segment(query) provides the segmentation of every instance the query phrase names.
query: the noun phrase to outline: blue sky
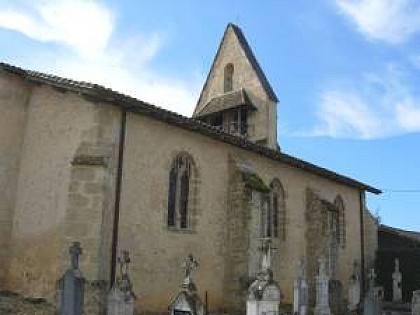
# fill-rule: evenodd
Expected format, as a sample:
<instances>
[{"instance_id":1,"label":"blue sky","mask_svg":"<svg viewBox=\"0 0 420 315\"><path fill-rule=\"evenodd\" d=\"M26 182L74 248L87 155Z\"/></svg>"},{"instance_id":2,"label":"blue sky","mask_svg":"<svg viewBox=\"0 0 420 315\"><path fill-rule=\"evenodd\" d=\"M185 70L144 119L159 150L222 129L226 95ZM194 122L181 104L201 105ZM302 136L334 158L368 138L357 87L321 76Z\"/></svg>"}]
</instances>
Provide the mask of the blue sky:
<instances>
[{"instance_id":1,"label":"blue sky","mask_svg":"<svg viewBox=\"0 0 420 315\"><path fill-rule=\"evenodd\" d=\"M368 196L368 205L372 212L379 214L382 223L406 229L420 230L420 4L418 0L330 0L308 1L301 0L231 1L166 0L154 1L14 0L0 0L0 60L22 67L102 84L179 113L190 115L227 23L232 21L241 27L280 100L278 126L280 147L285 152L367 183L385 191L381 196Z\"/></svg>"}]
</instances>

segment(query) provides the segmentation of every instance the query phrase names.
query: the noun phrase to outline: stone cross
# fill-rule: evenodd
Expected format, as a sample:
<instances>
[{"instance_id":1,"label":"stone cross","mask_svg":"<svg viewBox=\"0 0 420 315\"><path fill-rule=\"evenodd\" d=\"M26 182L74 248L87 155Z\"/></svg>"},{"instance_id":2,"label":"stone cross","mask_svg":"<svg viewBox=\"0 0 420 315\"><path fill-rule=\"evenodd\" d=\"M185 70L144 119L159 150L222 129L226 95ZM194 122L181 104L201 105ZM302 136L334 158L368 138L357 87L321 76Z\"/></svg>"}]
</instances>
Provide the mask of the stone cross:
<instances>
[{"instance_id":1,"label":"stone cross","mask_svg":"<svg viewBox=\"0 0 420 315\"><path fill-rule=\"evenodd\" d=\"M308 286L306 278L306 273L305 262L303 259L299 259L297 264L298 270L298 276L294 283L294 292L293 309L293 313L297 315L306 315L308 307Z\"/></svg>"},{"instance_id":2,"label":"stone cross","mask_svg":"<svg viewBox=\"0 0 420 315\"><path fill-rule=\"evenodd\" d=\"M326 260L323 256L318 259L319 265L319 271L316 277L316 298L315 315L330 315L331 313L329 302L329 278L326 272Z\"/></svg>"},{"instance_id":3,"label":"stone cross","mask_svg":"<svg viewBox=\"0 0 420 315\"><path fill-rule=\"evenodd\" d=\"M395 258L395 269L392 275L393 283L393 302L402 302L402 275L399 269L399 259L397 258Z\"/></svg>"},{"instance_id":4,"label":"stone cross","mask_svg":"<svg viewBox=\"0 0 420 315\"><path fill-rule=\"evenodd\" d=\"M369 290L373 290L373 288L375 284L376 274L374 269L373 268L371 269L370 270L368 274L369 284Z\"/></svg>"},{"instance_id":5,"label":"stone cross","mask_svg":"<svg viewBox=\"0 0 420 315\"><path fill-rule=\"evenodd\" d=\"M72 246L70 247L69 252L71 256L71 265L72 269L78 269L79 265L79 257L82 253L82 249L80 246L80 242L74 242Z\"/></svg>"},{"instance_id":6,"label":"stone cross","mask_svg":"<svg viewBox=\"0 0 420 315\"><path fill-rule=\"evenodd\" d=\"M84 292L85 280L79 268L79 256L83 253L79 242L74 242L70 248L69 252L71 256L71 267L67 270L63 276L59 281L60 293L60 308L59 315L83 315L84 299Z\"/></svg>"},{"instance_id":7,"label":"stone cross","mask_svg":"<svg viewBox=\"0 0 420 315\"><path fill-rule=\"evenodd\" d=\"M271 244L271 239L269 238L263 238L261 239L262 245L261 244L262 258L262 270L271 270L271 253L272 249Z\"/></svg>"},{"instance_id":8,"label":"stone cross","mask_svg":"<svg viewBox=\"0 0 420 315\"><path fill-rule=\"evenodd\" d=\"M350 278L348 292L348 308L350 311L354 311L357 309L360 302L360 286L359 265L357 261L357 260L355 260L353 264L353 272Z\"/></svg>"},{"instance_id":9,"label":"stone cross","mask_svg":"<svg viewBox=\"0 0 420 315\"><path fill-rule=\"evenodd\" d=\"M198 265L198 261L194 258L192 254L189 254L186 259L182 262L181 268L184 270L184 274L186 279L191 277L191 271L197 269Z\"/></svg>"},{"instance_id":10,"label":"stone cross","mask_svg":"<svg viewBox=\"0 0 420 315\"><path fill-rule=\"evenodd\" d=\"M305 261L302 257L302 259L299 259L297 264L298 268L298 277L304 279L306 279L306 270Z\"/></svg>"}]
</instances>

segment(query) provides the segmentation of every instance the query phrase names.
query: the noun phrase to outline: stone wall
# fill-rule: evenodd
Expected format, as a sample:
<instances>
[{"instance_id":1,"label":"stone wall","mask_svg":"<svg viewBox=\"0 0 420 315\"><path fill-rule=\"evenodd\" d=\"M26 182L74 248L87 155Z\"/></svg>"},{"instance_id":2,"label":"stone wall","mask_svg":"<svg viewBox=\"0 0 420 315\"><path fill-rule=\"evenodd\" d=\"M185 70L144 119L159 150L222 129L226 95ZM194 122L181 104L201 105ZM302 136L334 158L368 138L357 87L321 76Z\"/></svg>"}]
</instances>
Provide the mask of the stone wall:
<instances>
[{"instance_id":1,"label":"stone wall","mask_svg":"<svg viewBox=\"0 0 420 315\"><path fill-rule=\"evenodd\" d=\"M353 267L353 261L360 258L360 224L359 195L357 190L263 157L179 128L142 116L130 114L128 120L126 149L124 167L121 221L119 246L133 252L132 277L135 291L139 296L139 308L150 311L164 311L177 288L181 279L181 272L177 269L183 257L191 252L203 263L195 275L202 299L207 290L211 312L225 308L226 294L235 285L235 292L241 294L236 284L228 282L234 273L238 278L246 269L242 256L247 245L243 243L244 214L247 210L240 184L230 181L230 160L241 159L247 162L254 172L259 175L267 186L275 177L280 180L285 190L285 201L287 222L285 239L277 238L272 246L278 248L273 254L273 269L275 279L279 282L285 302L291 302L293 283L297 273L296 261L300 258L315 259L306 253L305 227L312 222L306 222L306 191L308 187L316 187L316 193L332 203L338 194L342 197L345 205L347 230L347 246L340 248L337 277L343 284L344 293ZM175 231L166 229L166 220L169 168L174 152L189 152L200 172L200 183L199 204L196 219L196 228L192 231Z\"/></svg>"},{"instance_id":2,"label":"stone wall","mask_svg":"<svg viewBox=\"0 0 420 315\"><path fill-rule=\"evenodd\" d=\"M23 138L27 108L27 104L30 92L30 88L20 81L21 80L11 75L0 72L0 153L0 290L3 288L5 279L5 271L7 267L10 254L9 247L12 230L13 210L15 202L17 182Z\"/></svg>"},{"instance_id":3,"label":"stone wall","mask_svg":"<svg viewBox=\"0 0 420 315\"><path fill-rule=\"evenodd\" d=\"M107 171L114 168L116 158L119 120L118 109L112 106L94 104L73 93L64 93L49 87L41 86L34 86L28 103L27 116L20 164L16 202L14 206L13 227L11 242L10 265L7 272L5 284L7 289L29 296L43 296L51 302L56 301L57 280L68 266L68 248L73 240L81 241L86 254L82 257L81 265L89 281L96 281L109 278L109 238L111 217L109 212L111 208L114 188L113 179L113 171ZM100 160L102 165L91 165L92 158ZM91 161L84 165L86 159Z\"/></svg>"}]
</instances>

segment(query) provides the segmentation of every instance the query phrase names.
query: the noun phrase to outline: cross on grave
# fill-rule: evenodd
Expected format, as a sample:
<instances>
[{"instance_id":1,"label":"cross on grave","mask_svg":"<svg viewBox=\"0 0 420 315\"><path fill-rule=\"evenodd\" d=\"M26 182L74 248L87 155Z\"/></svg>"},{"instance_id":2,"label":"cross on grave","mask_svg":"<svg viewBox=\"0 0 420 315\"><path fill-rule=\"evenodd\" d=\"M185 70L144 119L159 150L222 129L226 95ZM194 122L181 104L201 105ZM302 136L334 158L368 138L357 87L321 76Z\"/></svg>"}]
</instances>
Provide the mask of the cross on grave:
<instances>
[{"instance_id":1,"label":"cross on grave","mask_svg":"<svg viewBox=\"0 0 420 315\"><path fill-rule=\"evenodd\" d=\"M299 278L304 279L306 279L306 271L305 262L303 258L302 258L297 261L298 274Z\"/></svg>"},{"instance_id":2,"label":"cross on grave","mask_svg":"<svg viewBox=\"0 0 420 315\"><path fill-rule=\"evenodd\" d=\"M79 265L79 257L82 253L82 249L80 246L80 242L74 242L72 246L70 247L69 252L71 256L71 265L72 269L78 269Z\"/></svg>"},{"instance_id":3,"label":"cross on grave","mask_svg":"<svg viewBox=\"0 0 420 315\"><path fill-rule=\"evenodd\" d=\"M322 256L318 259L319 265L319 270L318 274L321 275L325 275L323 276L327 275L326 270L326 258L323 256Z\"/></svg>"},{"instance_id":4,"label":"cross on grave","mask_svg":"<svg viewBox=\"0 0 420 315\"><path fill-rule=\"evenodd\" d=\"M184 270L185 278L190 278L192 270L197 269L198 265L198 261L194 258L192 254L189 254L187 258L182 262L181 268Z\"/></svg>"},{"instance_id":5,"label":"cross on grave","mask_svg":"<svg viewBox=\"0 0 420 315\"><path fill-rule=\"evenodd\" d=\"M369 289L373 289L375 282L375 280L377 276L374 269L372 269L374 268L370 269L368 274L369 284Z\"/></svg>"},{"instance_id":6,"label":"cross on grave","mask_svg":"<svg viewBox=\"0 0 420 315\"><path fill-rule=\"evenodd\" d=\"M260 238L261 243L261 247L259 248L262 252L262 270L270 270L271 268L271 258L272 250L277 248L272 247L271 244L271 238Z\"/></svg>"}]
</instances>

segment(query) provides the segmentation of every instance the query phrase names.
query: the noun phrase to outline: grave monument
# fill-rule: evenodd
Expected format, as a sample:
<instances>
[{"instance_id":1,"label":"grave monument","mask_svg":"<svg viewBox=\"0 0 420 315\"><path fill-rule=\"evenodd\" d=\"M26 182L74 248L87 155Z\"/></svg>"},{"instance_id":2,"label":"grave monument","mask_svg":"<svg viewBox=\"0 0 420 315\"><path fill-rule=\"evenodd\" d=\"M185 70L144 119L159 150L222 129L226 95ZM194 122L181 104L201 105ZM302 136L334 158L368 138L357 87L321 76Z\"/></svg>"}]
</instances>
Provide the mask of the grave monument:
<instances>
[{"instance_id":1,"label":"grave monument","mask_svg":"<svg viewBox=\"0 0 420 315\"><path fill-rule=\"evenodd\" d=\"M60 306L59 315L83 315L84 297L85 279L79 269L79 257L82 253L82 249L79 242L74 242L69 251L71 256L71 267L67 270L63 276L59 281L60 297Z\"/></svg>"},{"instance_id":2,"label":"grave monument","mask_svg":"<svg viewBox=\"0 0 420 315\"><path fill-rule=\"evenodd\" d=\"M192 254L189 254L187 258L182 262L182 268L184 271L184 278L181 285L181 290L177 296L173 300L170 304L169 309L170 315L204 315L204 306L200 298L197 293L197 288L193 281L192 276L192 271L198 268L198 261L194 258Z\"/></svg>"},{"instance_id":3,"label":"grave monument","mask_svg":"<svg viewBox=\"0 0 420 315\"><path fill-rule=\"evenodd\" d=\"M107 315L133 315L134 311L134 305L136 297L133 291L132 284L129 275L129 265L131 261L128 251L122 251L121 255L118 259L119 267L119 275L114 285L109 293L108 297L107 306Z\"/></svg>"},{"instance_id":4,"label":"grave monument","mask_svg":"<svg viewBox=\"0 0 420 315\"><path fill-rule=\"evenodd\" d=\"M273 273L271 267L271 242L270 238L263 238L261 248L262 252L261 267L257 274L257 278L249 287L248 292L246 312L247 315L276 315L279 313L280 295L280 290L278 284L273 278Z\"/></svg>"}]
</instances>

